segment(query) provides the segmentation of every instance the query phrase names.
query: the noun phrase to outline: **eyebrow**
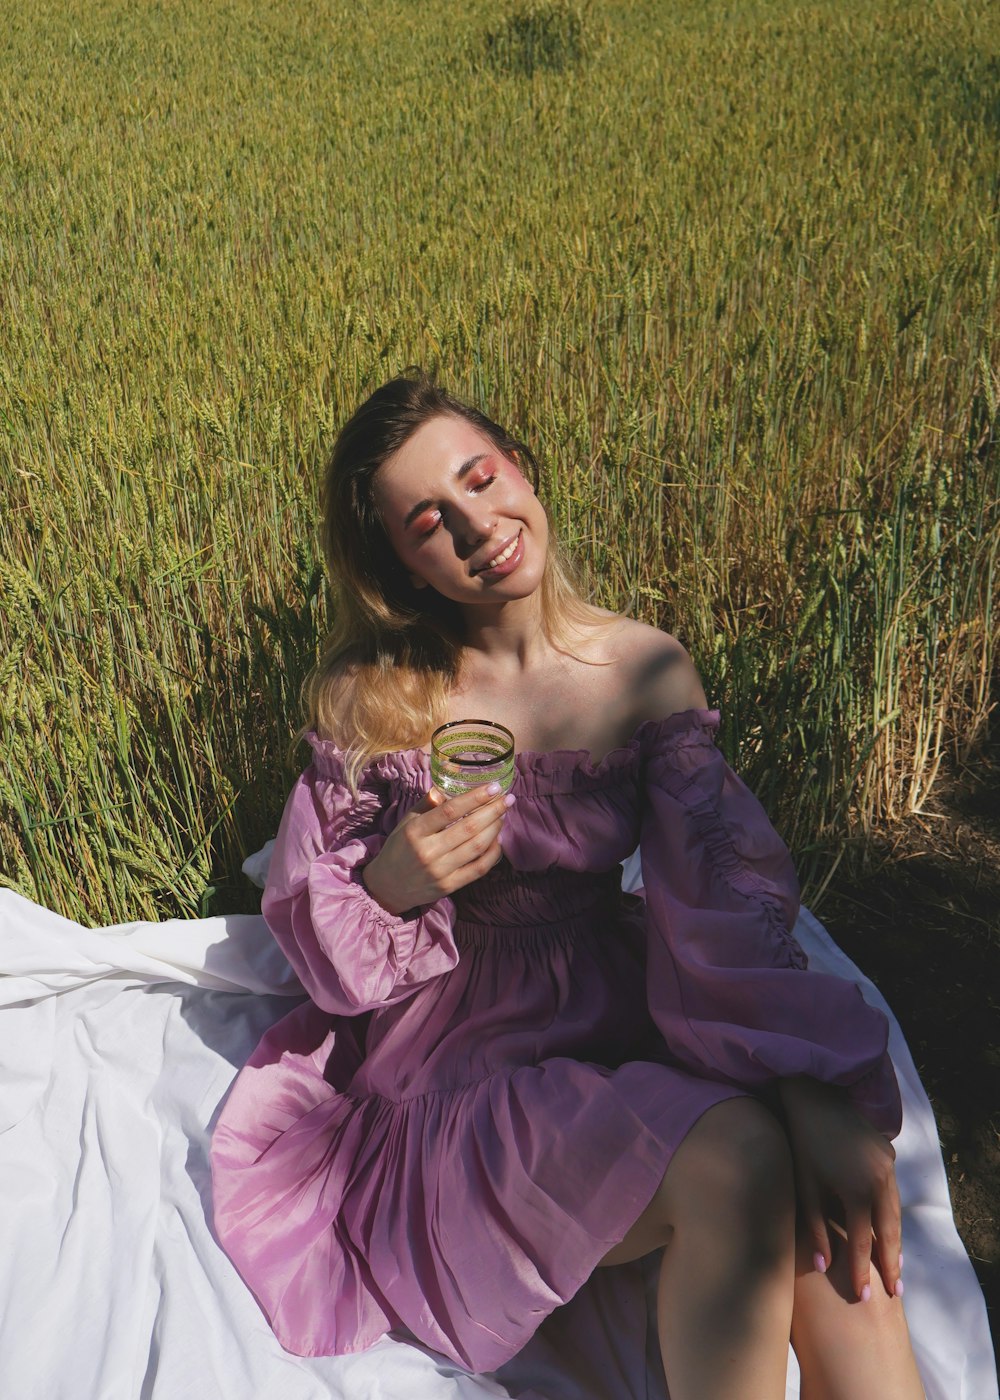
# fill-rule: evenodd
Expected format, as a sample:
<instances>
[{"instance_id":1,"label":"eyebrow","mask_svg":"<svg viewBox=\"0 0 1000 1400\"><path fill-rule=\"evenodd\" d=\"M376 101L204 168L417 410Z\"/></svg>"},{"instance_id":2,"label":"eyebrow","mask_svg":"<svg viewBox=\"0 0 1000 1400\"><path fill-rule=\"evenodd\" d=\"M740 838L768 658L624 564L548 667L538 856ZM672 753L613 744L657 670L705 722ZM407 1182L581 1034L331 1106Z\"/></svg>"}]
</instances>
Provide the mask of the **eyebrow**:
<instances>
[{"instance_id":1,"label":"eyebrow","mask_svg":"<svg viewBox=\"0 0 1000 1400\"><path fill-rule=\"evenodd\" d=\"M486 458L488 454L484 452L469 458L460 465L455 474L455 480L460 481L480 462ZM406 516L403 522L403 529L408 528L419 515L423 511L433 504L432 499L424 499L413 506Z\"/></svg>"}]
</instances>

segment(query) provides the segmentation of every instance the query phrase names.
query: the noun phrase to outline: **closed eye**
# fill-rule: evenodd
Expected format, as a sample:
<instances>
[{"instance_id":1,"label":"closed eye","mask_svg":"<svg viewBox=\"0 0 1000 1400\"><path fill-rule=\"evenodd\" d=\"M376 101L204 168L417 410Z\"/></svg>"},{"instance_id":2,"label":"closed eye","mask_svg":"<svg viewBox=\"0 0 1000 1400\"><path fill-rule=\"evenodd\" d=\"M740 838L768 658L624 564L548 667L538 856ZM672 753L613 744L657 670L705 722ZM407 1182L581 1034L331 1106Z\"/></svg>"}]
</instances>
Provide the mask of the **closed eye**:
<instances>
[{"instance_id":1,"label":"closed eye","mask_svg":"<svg viewBox=\"0 0 1000 1400\"><path fill-rule=\"evenodd\" d=\"M443 507L434 512L434 516L428 528L420 531L419 537L422 541L430 538L436 531L443 521L445 511ZM483 491L493 484L497 478L497 473L493 473L482 481L470 483L469 490L476 493Z\"/></svg>"}]
</instances>

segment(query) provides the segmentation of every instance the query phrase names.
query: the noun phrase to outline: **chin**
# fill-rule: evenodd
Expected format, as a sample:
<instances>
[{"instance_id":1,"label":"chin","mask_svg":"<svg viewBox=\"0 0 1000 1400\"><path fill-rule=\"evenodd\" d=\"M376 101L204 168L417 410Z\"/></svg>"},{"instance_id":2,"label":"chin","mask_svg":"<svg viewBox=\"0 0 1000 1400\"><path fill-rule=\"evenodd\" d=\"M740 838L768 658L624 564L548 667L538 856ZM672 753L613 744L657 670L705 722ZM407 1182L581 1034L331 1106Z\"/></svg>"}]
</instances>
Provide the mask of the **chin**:
<instances>
[{"instance_id":1,"label":"chin","mask_svg":"<svg viewBox=\"0 0 1000 1400\"><path fill-rule=\"evenodd\" d=\"M491 590L492 596L484 596L480 601L484 603L497 602L520 602L534 597L540 604L541 598L541 576L537 581L516 587L512 584L502 589Z\"/></svg>"}]
</instances>

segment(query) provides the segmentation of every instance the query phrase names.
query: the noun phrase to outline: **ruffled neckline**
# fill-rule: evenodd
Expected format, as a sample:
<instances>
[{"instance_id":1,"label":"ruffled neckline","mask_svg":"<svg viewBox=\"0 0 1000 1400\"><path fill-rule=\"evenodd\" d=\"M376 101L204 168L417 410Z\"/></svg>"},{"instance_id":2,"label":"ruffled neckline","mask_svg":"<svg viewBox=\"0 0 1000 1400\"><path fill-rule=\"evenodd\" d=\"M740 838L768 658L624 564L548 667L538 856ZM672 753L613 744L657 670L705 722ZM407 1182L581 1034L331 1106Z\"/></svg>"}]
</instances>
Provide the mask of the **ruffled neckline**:
<instances>
[{"instance_id":1,"label":"ruffled neckline","mask_svg":"<svg viewBox=\"0 0 1000 1400\"><path fill-rule=\"evenodd\" d=\"M692 708L663 718L641 721L627 742L610 750L596 762L587 749L559 749L548 751L519 750L514 758L520 786L547 788L551 780L572 779L572 787L601 781L610 774L632 768L640 758L686 744L711 743L721 718L719 709ZM387 752L372 759L363 768L359 777L361 783L373 778L427 788L430 765L429 753L420 748ZM345 769L345 753L331 740L321 739L313 729L304 736L313 750L315 768L322 776L342 779Z\"/></svg>"}]
</instances>

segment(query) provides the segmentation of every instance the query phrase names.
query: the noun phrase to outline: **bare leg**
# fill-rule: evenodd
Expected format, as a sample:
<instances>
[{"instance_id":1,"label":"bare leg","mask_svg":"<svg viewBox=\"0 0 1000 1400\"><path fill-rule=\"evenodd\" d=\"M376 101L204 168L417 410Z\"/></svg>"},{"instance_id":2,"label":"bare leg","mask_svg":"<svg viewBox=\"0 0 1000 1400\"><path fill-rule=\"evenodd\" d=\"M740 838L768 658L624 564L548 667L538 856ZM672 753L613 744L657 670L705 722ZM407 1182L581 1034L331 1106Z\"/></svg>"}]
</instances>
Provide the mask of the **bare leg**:
<instances>
[{"instance_id":1,"label":"bare leg","mask_svg":"<svg viewBox=\"0 0 1000 1400\"><path fill-rule=\"evenodd\" d=\"M846 1249L836 1247L843 1233L832 1227L833 1263L826 1275L819 1274L813 1266L809 1241L801 1238L796 1250L796 1278L791 1338L801 1370L801 1400L923 1400L924 1393L911 1348L902 1302L887 1295L876 1269L872 1268L870 1302L858 1302L851 1287Z\"/></svg>"},{"instance_id":2,"label":"bare leg","mask_svg":"<svg viewBox=\"0 0 1000 1400\"><path fill-rule=\"evenodd\" d=\"M623 1262L665 1245L658 1288L658 1317L660 1344L672 1400L781 1400L784 1394L794 1286L794 1192L789 1149L782 1127L763 1105L745 1096L717 1103L698 1120L673 1156L654 1199L623 1241L602 1260L602 1264Z\"/></svg>"}]
</instances>

